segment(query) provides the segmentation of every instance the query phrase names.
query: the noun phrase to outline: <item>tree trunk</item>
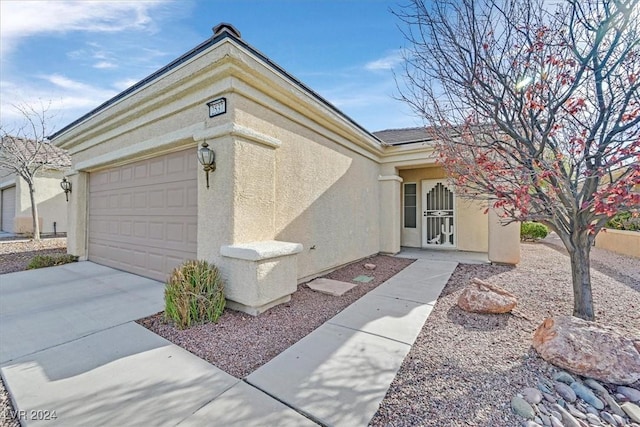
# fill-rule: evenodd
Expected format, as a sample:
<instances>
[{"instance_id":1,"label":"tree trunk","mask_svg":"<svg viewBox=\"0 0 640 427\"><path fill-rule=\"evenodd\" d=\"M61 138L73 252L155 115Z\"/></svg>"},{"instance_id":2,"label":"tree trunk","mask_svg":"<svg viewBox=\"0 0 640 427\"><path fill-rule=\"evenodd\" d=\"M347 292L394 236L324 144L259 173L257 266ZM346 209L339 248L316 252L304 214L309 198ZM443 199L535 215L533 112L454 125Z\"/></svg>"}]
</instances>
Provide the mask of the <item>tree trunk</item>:
<instances>
[{"instance_id":1,"label":"tree trunk","mask_svg":"<svg viewBox=\"0 0 640 427\"><path fill-rule=\"evenodd\" d=\"M40 240L40 234L38 216L37 204L35 202L35 189L33 183L29 183L30 198L31 202L31 206L33 225L33 240Z\"/></svg>"},{"instance_id":2,"label":"tree trunk","mask_svg":"<svg viewBox=\"0 0 640 427\"><path fill-rule=\"evenodd\" d=\"M590 270L590 256L591 244L588 235L584 234L576 237L573 243L573 250L569 251L572 273L573 284L574 304L573 315L588 321L595 321L592 293Z\"/></svg>"}]
</instances>

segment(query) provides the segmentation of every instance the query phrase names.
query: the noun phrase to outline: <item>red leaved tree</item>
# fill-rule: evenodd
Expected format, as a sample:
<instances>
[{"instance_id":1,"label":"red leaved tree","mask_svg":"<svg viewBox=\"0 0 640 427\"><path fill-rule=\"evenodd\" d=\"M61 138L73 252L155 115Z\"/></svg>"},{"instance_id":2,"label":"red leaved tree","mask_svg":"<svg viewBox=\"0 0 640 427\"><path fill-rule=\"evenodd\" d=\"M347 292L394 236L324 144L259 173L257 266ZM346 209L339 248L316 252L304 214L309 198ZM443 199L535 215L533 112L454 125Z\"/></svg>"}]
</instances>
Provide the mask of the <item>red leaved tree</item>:
<instances>
[{"instance_id":1,"label":"red leaved tree","mask_svg":"<svg viewBox=\"0 0 640 427\"><path fill-rule=\"evenodd\" d=\"M429 123L427 128L436 137L442 165L454 180L463 196L487 200L503 212L505 222L531 220L545 224L558 234L570 254L574 296L574 315L589 320L594 319L590 271L590 250L596 234L617 211L637 208L640 204L640 195L631 191L640 179L640 0L571 0L561 3L538 0L446 0L437 2L412 0L408 6L395 14L407 24L405 35L411 46L407 53L406 84L402 97Z\"/></svg>"}]
</instances>

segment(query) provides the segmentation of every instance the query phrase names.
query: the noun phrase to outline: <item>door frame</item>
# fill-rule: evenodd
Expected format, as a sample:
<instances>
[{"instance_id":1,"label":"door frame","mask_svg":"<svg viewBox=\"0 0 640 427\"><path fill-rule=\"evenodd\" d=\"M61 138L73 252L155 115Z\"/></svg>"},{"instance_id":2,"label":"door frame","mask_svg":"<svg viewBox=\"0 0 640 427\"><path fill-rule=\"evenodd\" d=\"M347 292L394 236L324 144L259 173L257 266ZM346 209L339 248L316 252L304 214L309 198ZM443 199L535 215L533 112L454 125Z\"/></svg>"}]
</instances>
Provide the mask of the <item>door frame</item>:
<instances>
[{"instance_id":1,"label":"door frame","mask_svg":"<svg viewBox=\"0 0 640 427\"><path fill-rule=\"evenodd\" d=\"M421 242L421 247L424 249L447 250L457 250L458 233L457 218L457 211L456 207L457 201L457 197L454 188L450 185L446 179L428 179L424 180L421 180L420 192L421 202L421 228L420 232ZM453 236L453 245L429 244L427 242L426 229L427 193L429 191L439 183L443 184L448 190L452 192L453 198L453 227L454 231Z\"/></svg>"}]
</instances>

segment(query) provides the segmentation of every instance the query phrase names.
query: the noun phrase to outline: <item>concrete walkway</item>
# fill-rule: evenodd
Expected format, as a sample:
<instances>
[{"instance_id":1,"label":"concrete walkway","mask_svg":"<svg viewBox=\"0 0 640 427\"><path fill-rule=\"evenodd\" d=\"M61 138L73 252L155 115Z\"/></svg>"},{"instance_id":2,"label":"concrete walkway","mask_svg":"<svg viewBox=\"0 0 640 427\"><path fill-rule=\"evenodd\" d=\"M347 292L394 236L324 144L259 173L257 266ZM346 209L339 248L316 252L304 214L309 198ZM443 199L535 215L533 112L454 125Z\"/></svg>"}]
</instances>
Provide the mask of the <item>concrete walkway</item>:
<instances>
[{"instance_id":1,"label":"concrete walkway","mask_svg":"<svg viewBox=\"0 0 640 427\"><path fill-rule=\"evenodd\" d=\"M306 337L243 380L237 379L136 324L134 320L163 310L163 287L161 283L88 262L0 276L0 347L1 373L19 411L26 415L21 421L26 425L124 425L303 426L308 425L365 426L372 417L457 263L420 259L337 315ZM28 415L33 411L55 411L56 420L37 420Z\"/></svg>"},{"instance_id":2,"label":"concrete walkway","mask_svg":"<svg viewBox=\"0 0 640 427\"><path fill-rule=\"evenodd\" d=\"M456 266L456 262L418 260L360 299L297 343L247 377L247 382L273 396L322 425L341 426L366 426L375 413L386 392L432 309L440 293Z\"/></svg>"}]
</instances>

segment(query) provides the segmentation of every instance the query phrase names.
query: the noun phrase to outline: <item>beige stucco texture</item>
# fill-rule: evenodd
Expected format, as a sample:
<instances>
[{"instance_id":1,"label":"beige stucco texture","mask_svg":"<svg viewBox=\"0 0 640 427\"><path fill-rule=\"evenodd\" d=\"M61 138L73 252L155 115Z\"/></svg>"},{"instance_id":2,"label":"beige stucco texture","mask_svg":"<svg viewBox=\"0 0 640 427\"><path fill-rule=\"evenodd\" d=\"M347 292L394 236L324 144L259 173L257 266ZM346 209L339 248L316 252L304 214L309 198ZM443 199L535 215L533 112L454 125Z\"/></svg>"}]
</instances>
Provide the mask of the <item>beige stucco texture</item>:
<instances>
[{"instance_id":1,"label":"beige stucco texture","mask_svg":"<svg viewBox=\"0 0 640 427\"><path fill-rule=\"evenodd\" d=\"M278 148L260 147L248 144L236 159L238 195L236 217L244 222L244 240L261 240L269 238L276 240L301 243L307 249L298 255L299 277L303 278L345 263L345 259L356 260L379 251L378 216L379 195L377 186L378 166L376 162L348 148L350 141L344 141L345 146L334 142L343 138L325 130L323 134L314 129L314 123L295 114L285 106L272 103L269 108L256 104L245 98L237 105L236 120L241 125L268 131L282 143ZM247 235L249 229L254 229L251 237ZM272 236L264 235L268 230L272 230ZM345 212L349 215L337 215L336 212Z\"/></svg>"},{"instance_id":2,"label":"beige stucco texture","mask_svg":"<svg viewBox=\"0 0 640 427\"><path fill-rule=\"evenodd\" d=\"M300 244L275 241L264 241L246 244L222 246L221 253L225 258L226 270L226 281L230 283L251 283L255 285L242 287L236 286L226 289L226 295L230 302L229 307L246 312L253 315L257 315L278 304L289 301L293 292L297 290L297 264L295 255L301 252L303 248Z\"/></svg>"},{"instance_id":3,"label":"beige stucco texture","mask_svg":"<svg viewBox=\"0 0 640 427\"><path fill-rule=\"evenodd\" d=\"M608 229L602 229L596 237L595 246L604 249L618 253L638 258L640 258L640 232L635 231Z\"/></svg>"},{"instance_id":4,"label":"beige stucco texture","mask_svg":"<svg viewBox=\"0 0 640 427\"><path fill-rule=\"evenodd\" d=\"M34 186L35 190L34 197L38 208L39 226L41 233L63 233L67 232L67 205L64 193L60 185L63 175L63 171L51 170L46 170L38 173L34 180ZM27 182L21 178L16 178L16 197L14 227L14 233L33 233L33 225L30 194L29 188Z\"/></svg>"}]
</instances>

